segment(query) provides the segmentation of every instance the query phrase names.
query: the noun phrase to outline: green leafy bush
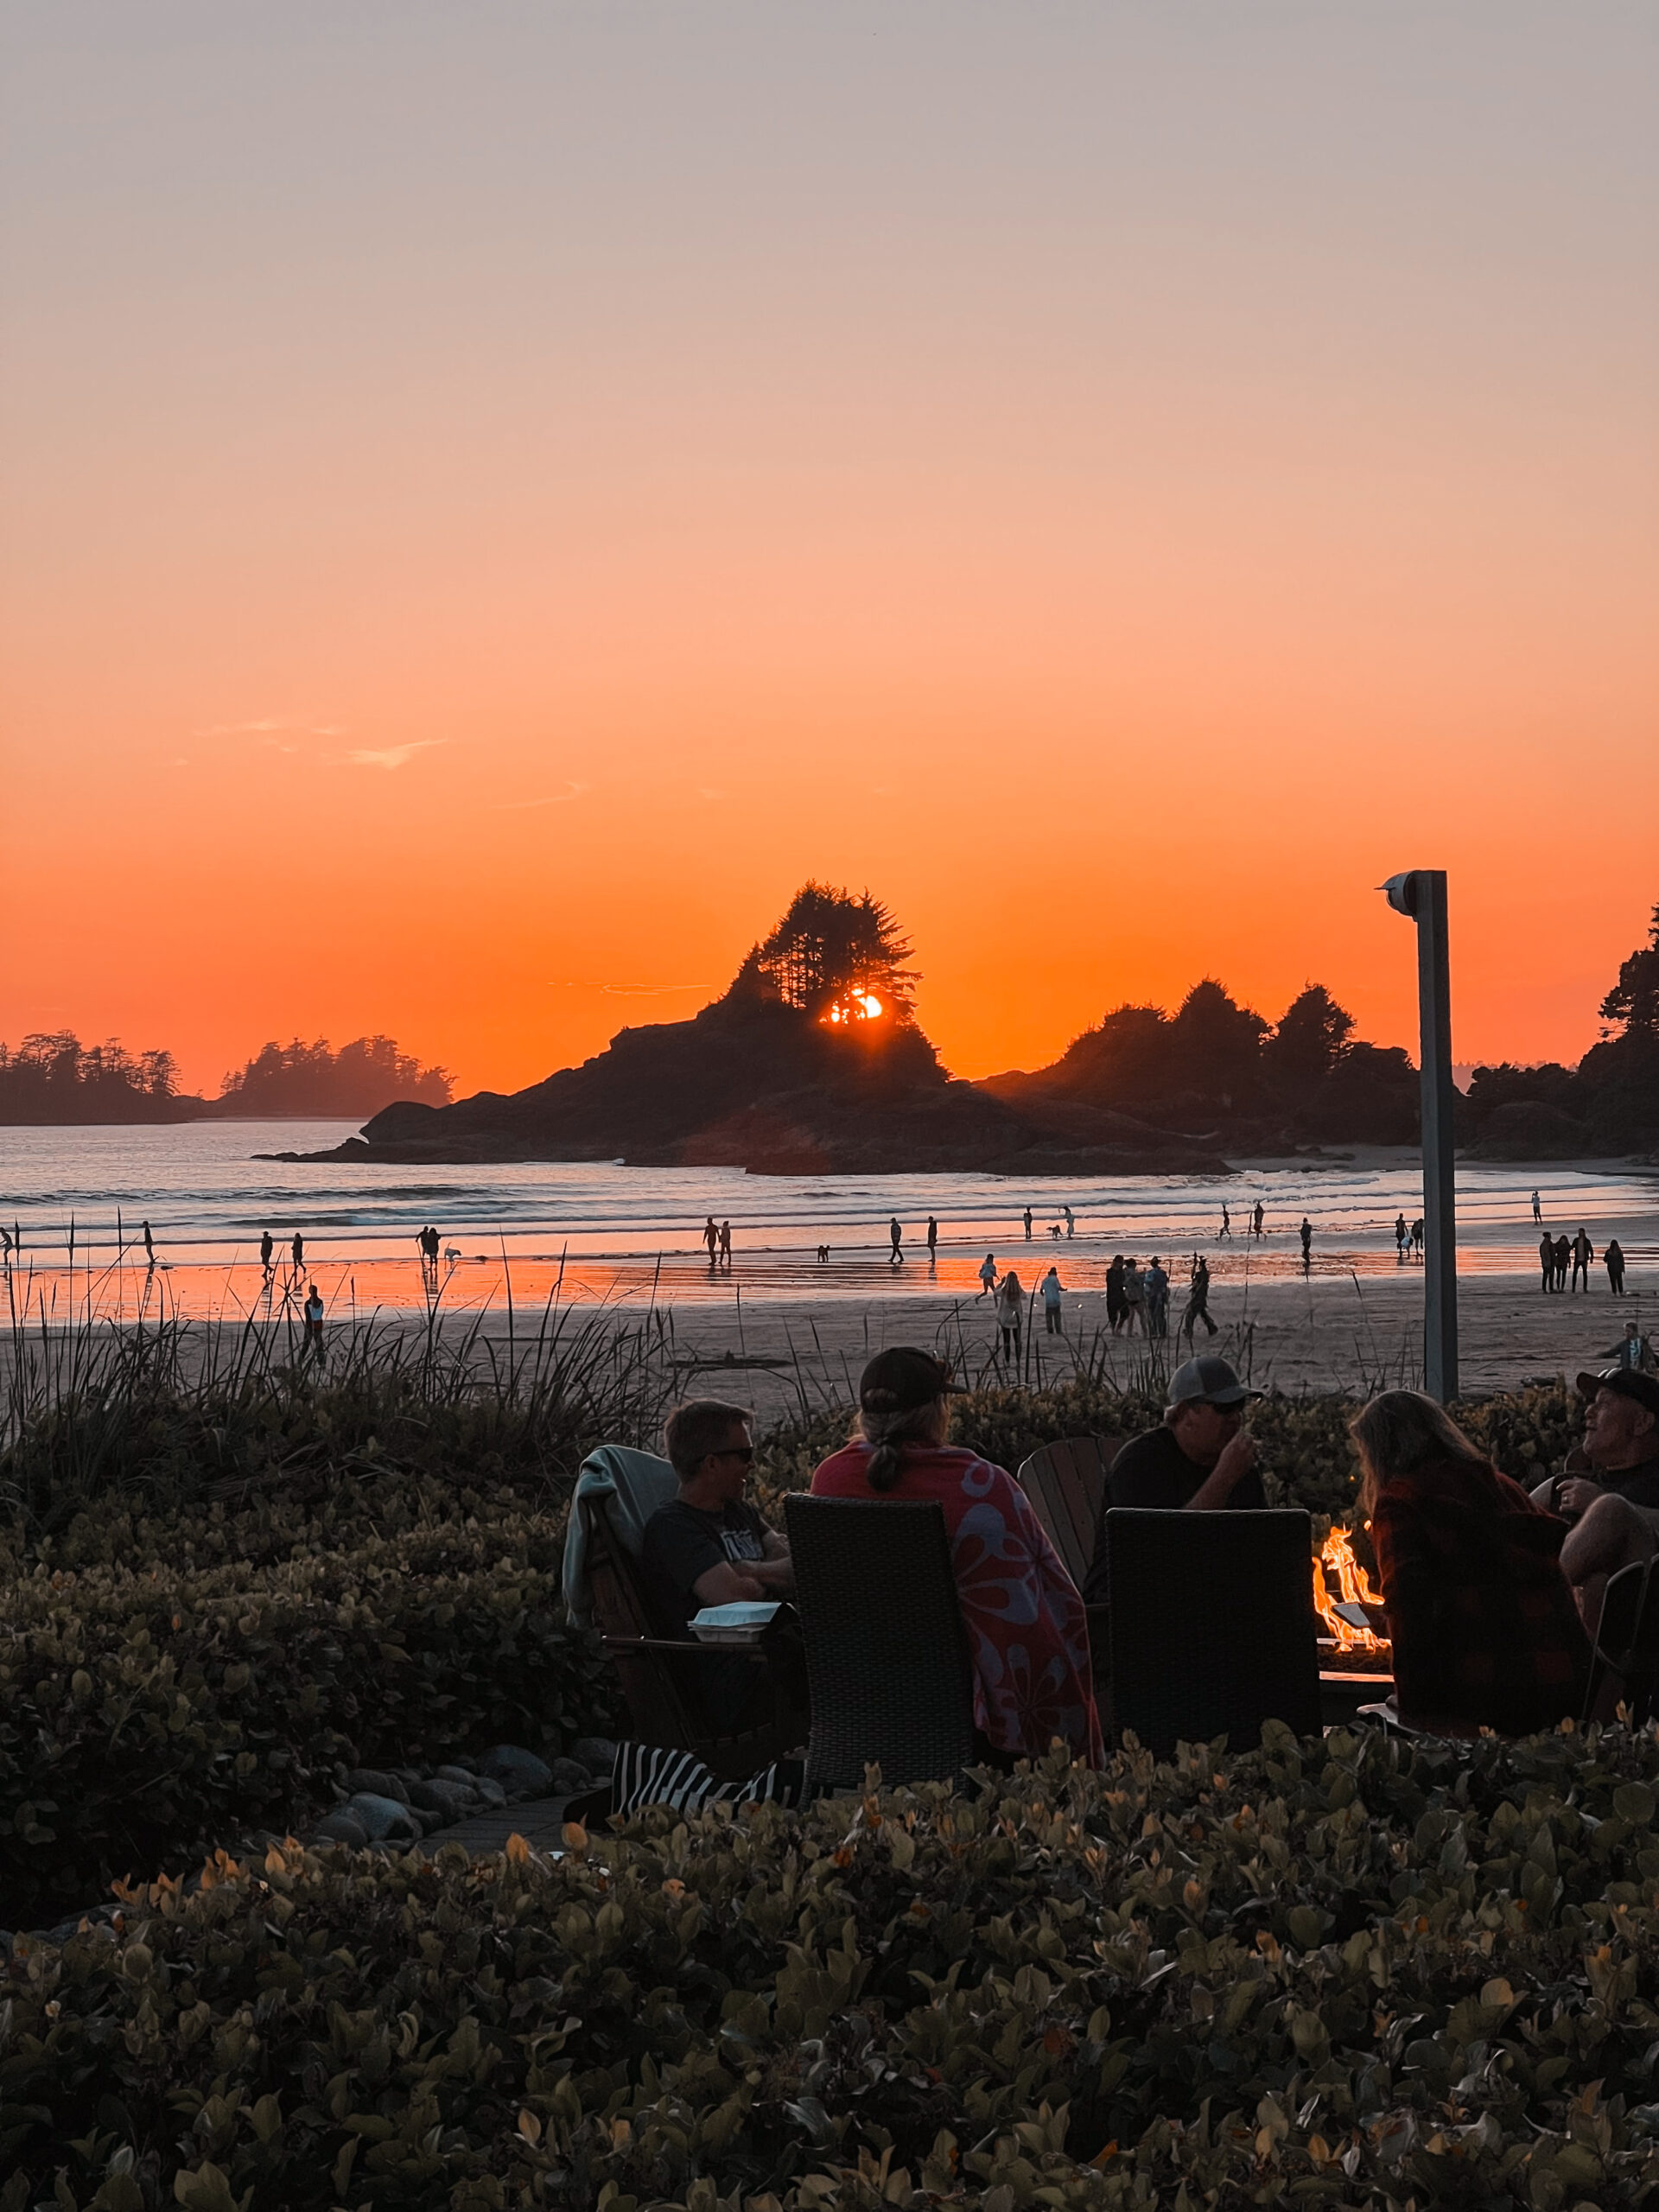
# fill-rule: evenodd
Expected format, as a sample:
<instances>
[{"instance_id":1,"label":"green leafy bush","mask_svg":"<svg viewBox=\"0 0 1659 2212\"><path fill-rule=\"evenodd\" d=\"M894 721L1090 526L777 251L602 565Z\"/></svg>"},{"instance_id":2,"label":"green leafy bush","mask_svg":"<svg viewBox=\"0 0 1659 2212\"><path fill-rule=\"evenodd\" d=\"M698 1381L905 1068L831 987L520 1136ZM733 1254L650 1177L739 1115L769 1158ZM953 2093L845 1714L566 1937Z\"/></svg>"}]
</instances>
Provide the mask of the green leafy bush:
<instances>
[{"instance_id":1,"label":"green leafy bush","mask_svg":"<svg viewBox=\"0 0 1659 2212\"><path fill-rule=\"evenodd\" d=\"M519 1847L472 1865L452 1846L430 1860L276 1848L247 1869L220 1857L192 1897L168 1883L127 1893L119 1922L10 1959L0 2007L0 2212L45 2203L115 2212L325 2212L332 2206L798 2212L932 2205L1109 2212L1159 2206L1634 2208L1659 2184L1659 2107L1651 2101L1659 1936L1659 1751L1650 1733L1611 1731L1452 1748L1344 1732L1300 1744L1279 1729L1260 1751L1233 1758L1198 1745L1165 1767L1131 1748L1099 1775L1051 1760L958 1793L944 1786L684 1820L664 1809L548 1864Z\"/></svg>"},{"instance_id":2,"label":"green leafy bush","mask_svg":"<svg viewBox=\"0 0 1659 2212\"><path fill-rule=\"evenodd\" d=\"M540 1749L611 1721L611 1672L594 1642L564 1624L559 1590L563 1521L509 1510L389 1535L353 1525L349 1541L310 1548L293 1539L296 1508L266 1510L266 1549L209 1523L187 1541L182 1529L140 1524L139 1567L105 1559L68 1570L41 1565L4 1586L7 1637L0 1645L0 1891L7 1919L26 1924L97 1894L113 1874L151 1871L257 1826L287 1828L327 1800L331 1763L435 1761L500 1738Z\"/></svg>"}]
</instances>

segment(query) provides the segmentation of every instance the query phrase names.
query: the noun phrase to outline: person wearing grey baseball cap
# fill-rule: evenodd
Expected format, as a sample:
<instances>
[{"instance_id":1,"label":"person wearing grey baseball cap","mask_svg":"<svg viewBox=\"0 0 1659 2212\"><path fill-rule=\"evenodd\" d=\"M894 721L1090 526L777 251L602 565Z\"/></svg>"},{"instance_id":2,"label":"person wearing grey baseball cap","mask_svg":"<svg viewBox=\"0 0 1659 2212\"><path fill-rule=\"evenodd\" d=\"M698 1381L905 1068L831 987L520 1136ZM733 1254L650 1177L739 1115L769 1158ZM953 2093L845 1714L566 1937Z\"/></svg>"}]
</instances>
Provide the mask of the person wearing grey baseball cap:
<instances>
[{"instance_id":1,"label":"person wearing grey baseball cap","mask_svg":"<svg viewBox=\"0 0 1659 2212\"><path fill-rule=\"evenodd\" d=\"M1170 1377L1168 1400L1160 1426L1126 1443L1112 1464L1097 1524L1094 1555L1084 1592L1087 1603L1108 1603L1104 1535L1104 1513L1112 1507L1179 1510L1262 1510L1267 1503L1252 1440L1242 1426L1243 1407L1263 1394L1244 1385L1226 1359L1204 1353L1181 1364Z\"/></svg>"}]
</instances>

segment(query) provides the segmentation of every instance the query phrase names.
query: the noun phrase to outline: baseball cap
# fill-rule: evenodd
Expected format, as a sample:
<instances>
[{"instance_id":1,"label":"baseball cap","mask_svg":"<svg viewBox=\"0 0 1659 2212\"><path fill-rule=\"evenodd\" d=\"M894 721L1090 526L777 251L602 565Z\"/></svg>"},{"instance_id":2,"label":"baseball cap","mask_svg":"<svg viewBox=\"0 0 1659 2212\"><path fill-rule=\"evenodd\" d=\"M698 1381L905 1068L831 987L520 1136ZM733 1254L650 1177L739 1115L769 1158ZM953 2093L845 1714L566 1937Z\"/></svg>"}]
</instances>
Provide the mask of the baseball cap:
<instances>
[{"instance_id":1,"label":"baseball cap","mask_svg":"<svg viewBox=\"0 0 1659 2212\"><path fill-rule=\"evenodd\" d=\"M968 1386L952 1382L949 1367L930 1353L916 1347L894 1347L878 1353L867 1363L860 1380L860 1404L864 1410L880 1416L921 1407L943 1395L964 1393Z\"/></svg>"},{"instance_id":2,"label":"baseball cap","mask_svg":"<svg viewBox=\"0 0 1659 2212\"><path fill-rule=\"evenodd\" d=\"M1659 1379L1630 1370L1611 1368L1602 1371L1582 1370L1575 1378L1575 1389L1586 1401L1594 1397L1602 1389L1629 1397L1659 1417Z\"/></svg>"},{"instance_id":3,"label":"baseball cap","mask_svg":"<svg viewBox=\"0 0 1659 2212\"><path fill-rule=\"evenodd\" d=\"M1207 1354L1194 1357L1176 1369L1170 1380L1167 1402L1172 1406L1202 1402L1219 1407L1230 1407L1262 1397L1264 1394L1243 1385L1230 1363L1217 1356Z\"/></svg>"}]
</instances>

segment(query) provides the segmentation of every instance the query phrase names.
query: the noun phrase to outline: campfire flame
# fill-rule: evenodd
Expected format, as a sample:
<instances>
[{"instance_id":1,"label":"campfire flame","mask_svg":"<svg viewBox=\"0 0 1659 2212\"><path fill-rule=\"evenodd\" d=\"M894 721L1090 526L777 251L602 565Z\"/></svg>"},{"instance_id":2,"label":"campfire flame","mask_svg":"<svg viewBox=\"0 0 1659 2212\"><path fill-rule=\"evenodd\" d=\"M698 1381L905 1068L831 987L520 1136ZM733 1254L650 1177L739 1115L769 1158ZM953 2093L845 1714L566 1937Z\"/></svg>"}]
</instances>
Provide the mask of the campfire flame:
<instances>
[{"instance_id":1,"label":"campfire flame","mask_svg":"<svg viewBox=\"0 0 1659 2212\"><path fill-rule=\"evenodd\" d=\"M1338 1587L1338 1600L1380 1605L1382 1599L1357 1560L1346 1530L1333 1526L1312 1566L1314 1606L1338 1654L1359 1652L1371 1656L1389 1649L1388 1640L1372 1630L1353 1627L1336 1612L1326 1577L1334 1576Z\"/></svg>"}]
</instances>

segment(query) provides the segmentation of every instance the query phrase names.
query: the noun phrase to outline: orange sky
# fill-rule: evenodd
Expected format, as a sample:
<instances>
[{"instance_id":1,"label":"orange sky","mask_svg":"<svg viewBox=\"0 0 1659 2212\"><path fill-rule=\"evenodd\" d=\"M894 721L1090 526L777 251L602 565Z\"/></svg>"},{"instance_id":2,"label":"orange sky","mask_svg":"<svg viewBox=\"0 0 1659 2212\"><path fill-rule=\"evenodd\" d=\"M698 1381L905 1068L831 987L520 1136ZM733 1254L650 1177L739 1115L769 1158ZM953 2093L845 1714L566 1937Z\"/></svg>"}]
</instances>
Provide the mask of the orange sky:
<instances>
[{"instance_id":1,"label":"orange sky","mask_svg":"<svg viewBox=\"0 0 1659 2212\"><path fill-rule=\"evenodd\" d=\"M1659 586L1659 17L1484 1L1410 21L1382 1L1339 11L842 6L819 18L763 7L126 9L110 3L14 15L1 36L4 279L15 322L0 368L0 669L4 817L0 1038L58 1026L173 1048L201 1086L272 1036L387 1031L472 1087L512 1088L598 1047L622 1021L677 1017L720 987L808 874L878 892L915 938L923 1022L961 1073L1039 1063L1124 996L1173 1001L1207 971L1274 1016L1307 978L1325 980L1380 1040L1414 1043L1413 937L1372 887L1412 864L1451 870L1458 1058L1577 1056L1659 893L1654 807Z\"/></svg>"}]
</instances>

